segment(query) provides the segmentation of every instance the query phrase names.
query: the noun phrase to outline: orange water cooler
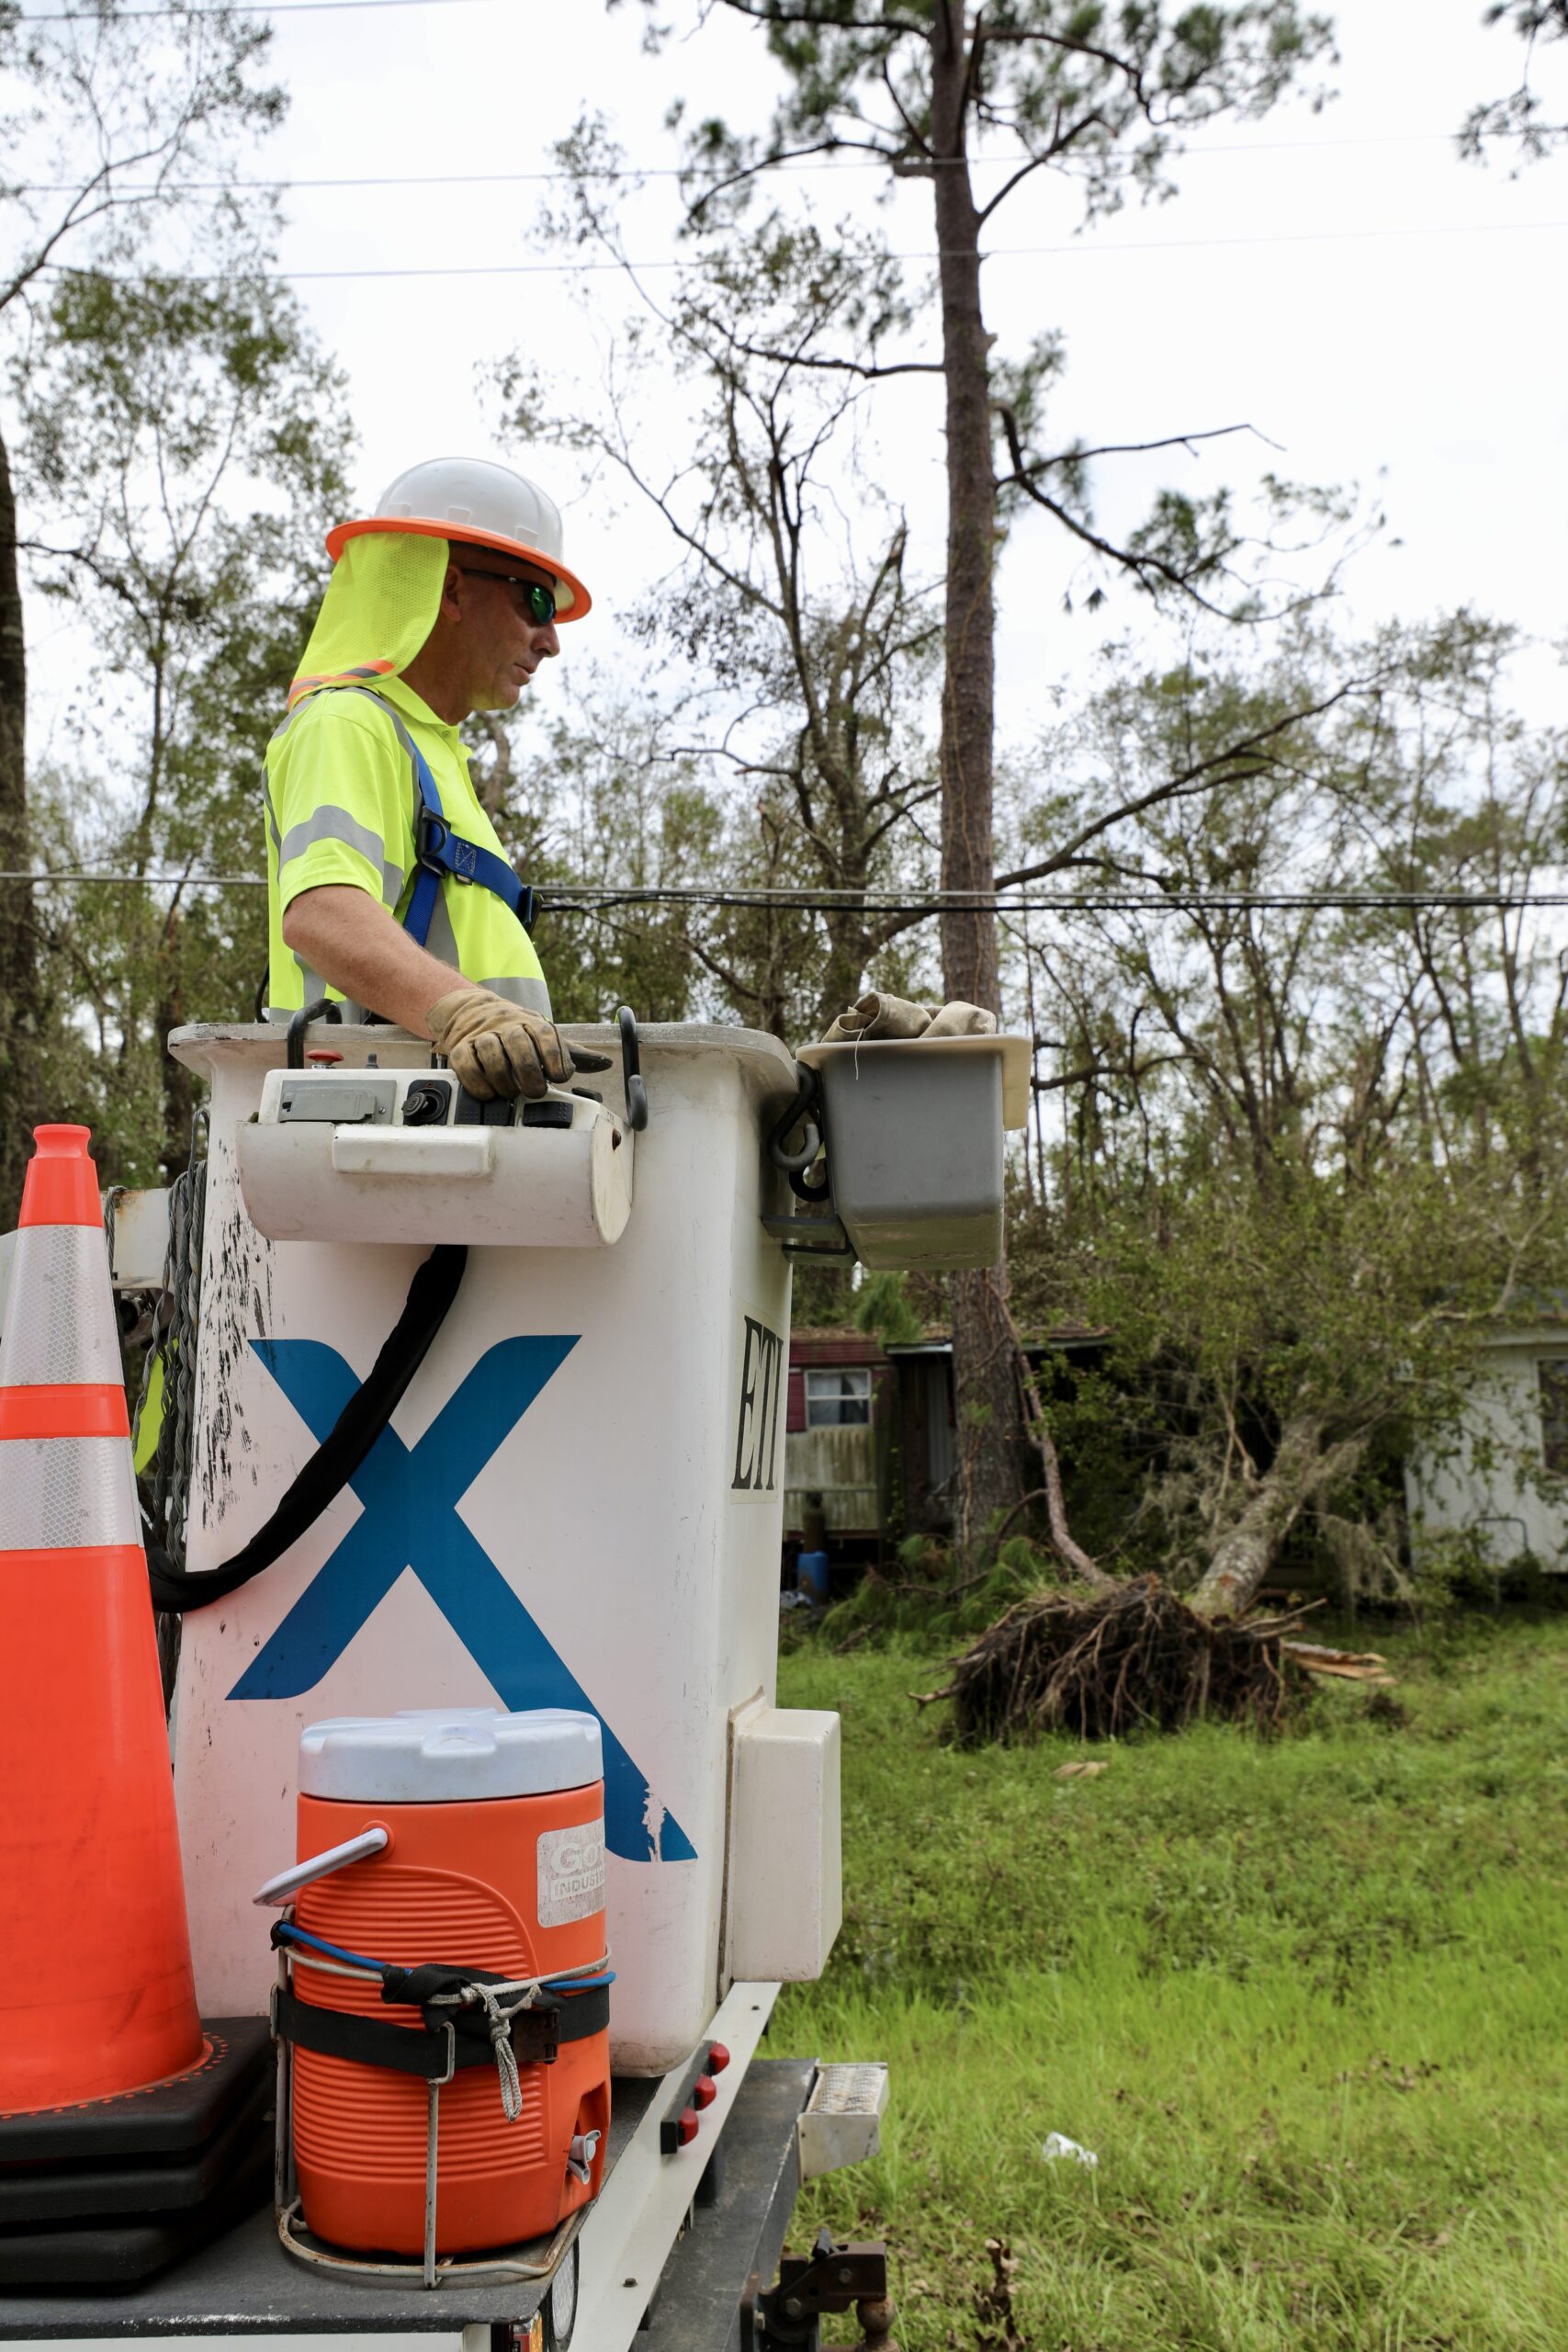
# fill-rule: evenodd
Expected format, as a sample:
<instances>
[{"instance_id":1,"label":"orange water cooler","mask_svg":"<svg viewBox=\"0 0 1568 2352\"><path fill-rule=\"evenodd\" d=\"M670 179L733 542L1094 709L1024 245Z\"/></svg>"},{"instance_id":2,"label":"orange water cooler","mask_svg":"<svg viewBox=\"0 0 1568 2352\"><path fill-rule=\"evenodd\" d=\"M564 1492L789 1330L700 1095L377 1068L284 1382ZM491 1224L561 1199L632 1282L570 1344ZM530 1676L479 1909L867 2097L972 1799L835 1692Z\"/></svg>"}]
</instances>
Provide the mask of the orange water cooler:
<instances>
[{"instance_id":1,"label":"orange water cooler","mask_svg":"<svg viewBox=\"0 0 1568 2352\"><path fill-rule=\"evenodd\" d=\"M288 1950L292 1981L291 2141L303 2221L312 2236L359 2253L430 2257L428 2190L434 2189L434 2252L447 2259L544 2237L597 2193L604 2159L610 2100L601 1736L594 1716L564 1711L451 1710L326 1721L305 1729L300 1745L298 1864L257 1897L296 1905L275 1937ZM495 2007L428 2001L431 1964L491 1984L502 2008L535 1984L507 2030L517 2070L496 2059ZM457 2052L457 2071L437 2085L384 2064L389 2030ZM405 1986L401 1971L424 1972Z\"/></svg>"}]
</instances>

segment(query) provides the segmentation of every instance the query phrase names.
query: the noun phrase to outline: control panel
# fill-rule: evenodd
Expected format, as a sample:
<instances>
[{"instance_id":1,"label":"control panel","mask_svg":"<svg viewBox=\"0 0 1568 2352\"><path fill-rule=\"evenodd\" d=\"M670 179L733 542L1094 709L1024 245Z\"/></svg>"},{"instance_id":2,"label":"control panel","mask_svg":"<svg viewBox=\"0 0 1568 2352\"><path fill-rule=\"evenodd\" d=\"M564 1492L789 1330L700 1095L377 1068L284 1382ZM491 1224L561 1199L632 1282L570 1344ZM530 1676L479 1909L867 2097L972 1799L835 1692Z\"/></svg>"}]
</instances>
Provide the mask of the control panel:
<instances>
[{"instance_id":1,"label":"control panel","mask_svg":"<svg viewBox=\"0 0 1568 2352\"><path fill-rule=\"evenodd\" d=\"M551 1088L541 1099L479 1101L446 1068L350 1068L335 1062L267 1071L257 1113L239 1128L236 1142L242 1193L254 1224L272 1239L363 1243L451 1240L505 1247L595 1247L615 1242L630 1215L636 1119L607 1107L593 1088Z\"/></svg>"},{"instance_id":2,"label":"control panel","mask_svg":"<svg viewBox=\"0 0 1568 2352\"><path fill-rule=\"evenodd\" d=\"M448 1070L389 1071L323 1069L268 1073L259 1117L284 1125L300 1122L344 1125L422 1127L468 1125L568 1130L575 1124L575 1101L598 1103L603 1098L591 1089L556 1090L537 1101L480 1100L468 1092Z\"/></svg>"}]
</instances>

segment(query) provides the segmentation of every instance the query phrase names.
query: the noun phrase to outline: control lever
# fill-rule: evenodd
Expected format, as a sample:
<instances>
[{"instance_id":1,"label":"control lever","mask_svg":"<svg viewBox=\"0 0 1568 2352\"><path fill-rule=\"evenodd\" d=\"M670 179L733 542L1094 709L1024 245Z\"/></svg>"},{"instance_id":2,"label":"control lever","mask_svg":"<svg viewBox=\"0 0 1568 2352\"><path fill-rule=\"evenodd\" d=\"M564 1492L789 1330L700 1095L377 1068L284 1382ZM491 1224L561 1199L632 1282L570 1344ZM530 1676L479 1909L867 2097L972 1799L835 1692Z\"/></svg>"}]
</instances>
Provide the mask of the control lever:
<instances>
[{"instance_id":1,"label":"control lever","mask_svg":"<svg viewBox=\"0 0 1568 2352\"><path fill-rule=\"evenodd\" d=\"M627 1126L634 1132L641 1133L648 1126L649 1112L646 1084L640 1074L640 1052L637 1018L628 1005L617 1009L616 1020L620 1035Z\"/></svg>"},{"instance_id":2,"label":"control lever","mask_svg":"<svg viewBox=\"0 0 1568 2352\"><path fill-rule=\"evenodd\" d=\"M767 1148L772 1163L787 1176L792 1192L803 1202L811 1203L830 1197L831 1182L825 1168L821 1177L813 1181L808 1172L823 1150L822 1113L820 1089L817 1072L796 1062L797 1094L769 1133ZM793 1152L787 1147L787 1137L798 1125L802 1140Z\"/></svg>"},{"instance_id":3,"label":"control lever","mask_svg":"<svg viewBox=\"0 0 1568 2352\"><path fill-rule=\"evenodd\" d=\"M292 1070L303 1070L305 1064L305 1041L309 1025L319 1018L333 1023L342 1023L341 1004L336 1001L322 998L304 1006L291 1016L287 1029L287 1067Z\"/></svg>"}]
</instances>

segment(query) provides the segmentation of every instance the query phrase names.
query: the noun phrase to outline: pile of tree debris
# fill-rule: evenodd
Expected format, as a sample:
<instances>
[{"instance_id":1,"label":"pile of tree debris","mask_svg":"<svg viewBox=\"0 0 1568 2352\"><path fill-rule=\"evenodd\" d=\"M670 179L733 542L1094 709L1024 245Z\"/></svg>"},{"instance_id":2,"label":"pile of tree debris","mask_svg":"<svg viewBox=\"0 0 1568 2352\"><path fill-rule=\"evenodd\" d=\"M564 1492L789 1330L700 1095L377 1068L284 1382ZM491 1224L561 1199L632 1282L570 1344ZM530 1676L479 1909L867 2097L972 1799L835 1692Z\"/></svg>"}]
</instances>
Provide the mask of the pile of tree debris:
<instances>
[{"instance_id":1,"label":"pile of tree debris","mask_svg":"<svg viewBox=\"0 0 1568 2352\"><path fill-rule=\"evenodd\" d=\"M944 1698L953 1702L953 1736L964 1746L1062 1729L1093 1741L1119 1736L1140 1728L1179 1729L1199 1717L1247 1722L1266 1734L1278 1728L1303 1685L1290 1668L1384 1685L1392 1679L1380 1657L1333 1651L1291 1638L1303 1630L1300 1612L1235 1621L1202 1617L1153 1575L1080 1596L1053 1592L1031 1597L1016 1605L956 1660L950 1684L917 1698L921 1706Z\"/></svg>"}]
</instances>

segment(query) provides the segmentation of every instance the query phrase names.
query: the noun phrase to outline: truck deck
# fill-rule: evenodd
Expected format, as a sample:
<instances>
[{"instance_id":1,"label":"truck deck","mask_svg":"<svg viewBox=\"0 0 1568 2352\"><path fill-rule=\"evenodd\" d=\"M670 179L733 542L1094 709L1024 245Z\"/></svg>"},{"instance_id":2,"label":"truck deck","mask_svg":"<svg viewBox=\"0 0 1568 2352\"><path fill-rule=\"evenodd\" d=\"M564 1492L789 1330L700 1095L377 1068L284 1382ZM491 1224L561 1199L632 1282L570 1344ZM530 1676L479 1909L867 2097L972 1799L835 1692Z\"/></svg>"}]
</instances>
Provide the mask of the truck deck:
<instances>
[{"instance_id":1,"label":"truck deck","mask_svg":"<svg viewBox=\"0 0 1568 2352\"><path fill-rule=\"evenodd\" d=\"M688 2068L654 2080L615 2077L605 2182L575 2240L579 2296L572 2352L623 2352L636 2341L651 2352L719 2352L741 2343L741 2306L753 2281L772 2282L801 2180L797 2124L818 2075L813 2061L754 2058L776 1987L736 1986L714 2020L714 2034L731 2047L732 2060L690 2146L661 2153L660 2127L679 2099ZM547 2301L549 2281L497 2282L450 2272L433 2291L412 2282L357 2278L304 2265L284 2252L269 2206L150 2278L125 2289L64 2288L0 2293L0 2341L105 2342L146 2337L462 2335L462 2352L515 2352Z\"/></svg>"}]
</instances>

